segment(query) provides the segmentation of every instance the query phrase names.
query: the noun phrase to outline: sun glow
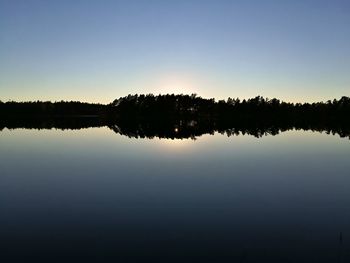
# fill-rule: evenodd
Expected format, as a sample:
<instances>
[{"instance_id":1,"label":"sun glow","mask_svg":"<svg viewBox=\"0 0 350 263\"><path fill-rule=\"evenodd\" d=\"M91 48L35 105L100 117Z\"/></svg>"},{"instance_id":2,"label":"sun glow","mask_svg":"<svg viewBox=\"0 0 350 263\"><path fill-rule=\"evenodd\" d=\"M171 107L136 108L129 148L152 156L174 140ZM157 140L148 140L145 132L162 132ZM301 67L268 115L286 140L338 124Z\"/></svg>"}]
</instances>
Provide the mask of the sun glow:
<instances>
[{"instance_id":1,"label":"sun glow","mask_svg":"<svg viewBox=\"0 0 350 263\"><path fill-rule=\"evenodd\" d=\"M195 84L193 79L187 76L167 76L160 80L159 83L155 86L157 86L157 91L154 93L167 94L187 94L198 93L198 91L196 87L197 85Z\"/></svg>"},{"instance_id":2,"label":"sun glow","mask_svg":"<svg viewBox=\"0 0 350 263\"><path fill-rule=\"evenodd\" d=\"M195 141L196 140L189 139L160 139L157 141L157 145L159 145L163 151L165 150L169 151L174 152L184 153L184 151L187 151L194 145Z\"/></svg>"}]
</instances>

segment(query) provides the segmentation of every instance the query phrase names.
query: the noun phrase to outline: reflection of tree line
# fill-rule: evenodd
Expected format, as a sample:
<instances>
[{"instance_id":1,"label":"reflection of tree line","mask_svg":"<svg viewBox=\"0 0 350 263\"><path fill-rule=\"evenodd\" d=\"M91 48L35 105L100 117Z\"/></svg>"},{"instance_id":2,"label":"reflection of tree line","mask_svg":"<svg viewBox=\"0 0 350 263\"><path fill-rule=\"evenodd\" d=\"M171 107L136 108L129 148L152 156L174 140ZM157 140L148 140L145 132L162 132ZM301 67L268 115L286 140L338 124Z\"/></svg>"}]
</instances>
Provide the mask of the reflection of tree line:
<instances>
[{"instance_id":1,"label":"reflection of tree line","mask_svg":"<svg viewBox=\"0 0 350 263\"><path fill-rule=\"evenodd\" d=\"M22 128L29 129L81 129L93 127L108 127L116 133L133 138L157 138L185 139L189 138L194 139L204 134L213 134L216 132L229 136L246 135L251 135L259 138L265 135L276 135L282 132L294 129L299 130L308 130L321 132L325 132L329 134L337 134L341 137L350 137L350 125L343 122L321 122L316 120L307 122L306 120L298 121L280 121L274 120L264 121L251 119L243 121L231 121L200 119L195 120L187 119L156 119L140 120L112 119L97 117L49 117L44 117L8 118L0 119L0 130L5 128L12 129Z\"/></svg>"},{"instance_id":2,"label":"reflection of tree line","mask_svg":"<svg viewBox=\"0 0 350 263\"><path fill-rule=\"evenodd\" d=\"M259 138L266 135L277 135L281 132L295 129L296 130L313 131L324 132L328 134L337 134L341 137L350 137L350 125L346 125L345 123L327 123L317 122L307 123L303 121L289 122L282 121L278 122L268 121L270 122L257 122L253 119L246 121L228 122L201 120L177 120L160 122L155 120L149 121L129 122L131 121L122 121L108 126L114 131L119 134L134 138L152 138L156 137L161 138L181 139L188 138L194 139L204 134L213 134L216 132L227 135L228 137L242 135L251 135Z\"/></svg>"},{"instance_id":3,"label":"reflection of tree line","mask_svg":"<svg viewBox=\"0 0 350 263\"><path fill-rule=\"evenodd\" d=\"M70 129L79 129L95 127L101 127L106 125L104 121L98 117L88 116L55 116L57 117L49 116L24 116L20 118L11 116L12 117L4 117L0 119L0 131L5 128L12 129L22 128L27 129L59 129L63 130Z\"/></svg>"},{"instance_id":4,"label":"reflection of tree line","mask_svg":"<svg viewBox=\"0 0 350 263\"><path fill-rule=\"evenodd\" d=\"M119 134L137 138L195 138L204 134L218 132L230 136L242 134L247 134L259 137L270 134L275 135L286 130L295 129L322 131L334 134L338 134L342 137L350 137L350 98L344 96L339 100L328 101L324 103L302 104L285 103L275 99L266 99L259 96L248 100L230 99L217 101L213 99L204 99L195 95L161 95L157 96L150 95L131 95L118 99L107 105L76 102L26 102L18 103L14 102L0 103L0 130L4 128L69 129L79 129L83 128L107 126Z\"/></svg>"}]
</instances>

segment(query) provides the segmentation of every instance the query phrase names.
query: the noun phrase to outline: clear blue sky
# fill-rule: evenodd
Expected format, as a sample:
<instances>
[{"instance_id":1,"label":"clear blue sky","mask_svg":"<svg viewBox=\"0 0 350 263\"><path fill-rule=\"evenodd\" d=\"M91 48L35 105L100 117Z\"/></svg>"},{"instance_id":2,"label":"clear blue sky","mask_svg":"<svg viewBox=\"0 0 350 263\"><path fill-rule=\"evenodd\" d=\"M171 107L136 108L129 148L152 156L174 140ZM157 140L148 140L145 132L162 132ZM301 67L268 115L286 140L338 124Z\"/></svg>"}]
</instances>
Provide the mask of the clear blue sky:
<instances>
[{"instance_id":1,"label":"clear blue sky","mask_svg":"<svg viewBox=\"0 0 350 263\"><path fill-rule=\"evenodd\" d=\"M54 0L30 1L0 0L0 100L78 100L104 103L131 93L196 93L204 97L226 98L230 96L245 98L260 95L279 98L289 101L315 101L331 99L350 94L350 0L244 0L240 1L200 0L196 1L186 0L92 1Z\"/></svg>"}]
</instances>

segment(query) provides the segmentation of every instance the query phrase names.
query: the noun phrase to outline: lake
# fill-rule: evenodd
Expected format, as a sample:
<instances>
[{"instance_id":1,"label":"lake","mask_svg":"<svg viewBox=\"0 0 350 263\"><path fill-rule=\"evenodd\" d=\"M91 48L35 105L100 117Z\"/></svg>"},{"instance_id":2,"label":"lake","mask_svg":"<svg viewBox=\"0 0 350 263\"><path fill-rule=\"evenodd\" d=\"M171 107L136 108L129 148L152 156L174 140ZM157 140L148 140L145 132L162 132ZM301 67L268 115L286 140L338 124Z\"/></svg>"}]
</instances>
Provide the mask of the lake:
<instances>
[{"instance_id":1,"label":"lake","mask_svg":"<svg viewBox=\"0 0 350 263\"><path fill-rule=\"evenodd\" d=\"M202 135L195 139L135 138L117 134L106 126L76 130L36 129L3 129L0 133L0 262L242 262L350 262L350 139L318 132L293 130L258 138L248 135L227 136L219 133Z\"/></svg>"}]
</instances>

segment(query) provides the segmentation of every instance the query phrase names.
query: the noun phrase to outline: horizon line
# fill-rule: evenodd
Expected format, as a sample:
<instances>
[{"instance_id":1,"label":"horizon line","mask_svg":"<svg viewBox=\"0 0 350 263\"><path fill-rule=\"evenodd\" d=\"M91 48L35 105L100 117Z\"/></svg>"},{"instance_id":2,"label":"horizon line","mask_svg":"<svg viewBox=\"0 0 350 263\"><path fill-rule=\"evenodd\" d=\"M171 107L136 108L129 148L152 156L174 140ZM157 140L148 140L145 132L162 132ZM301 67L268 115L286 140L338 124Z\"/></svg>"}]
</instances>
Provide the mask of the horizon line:
<instances>
[{"instance_id":1,"label":"horizon line","mask_svg":"<svg viewBox=\"0 0 350 263\"><path fill-rule=\"evenodd\" d=\"M38 100L40 99L34 100L27 100L19 101L11 99L3 102L0 98L0 103L33 103L38 102L45 103L49 103L72 102L78 102L83 103L94 104L107 105L113 103L113 101L118 99L123 98L130 96L142 96L140 95L146 96L153 95L154 97L171 95L178 96L195 96L196 98L200 98L210 100L214 99L215 102L223 101L227 101L229 98L234 99L239 99L241 102L245 100L246 101L259 97L260 97L266 101L269 101L275 99L285 103L294 104L305 104L322 103L326 103L329 101L339 100L343 98L350 98L349 96L344 95L339 98L328 99L324 101L324 100L309 102L292 102L283 100L276 97L271 98L266 96L258 95L254 97L244 98L237 97L233 97L229 96L224 99L222 98L208 97L202 97L196 93L160 93L156 94L152 93L132 93L134 94L129 93L129 94L117 98L108 103L97 102L93 102L78 100Z\"/></svg>"}]
</instances>

